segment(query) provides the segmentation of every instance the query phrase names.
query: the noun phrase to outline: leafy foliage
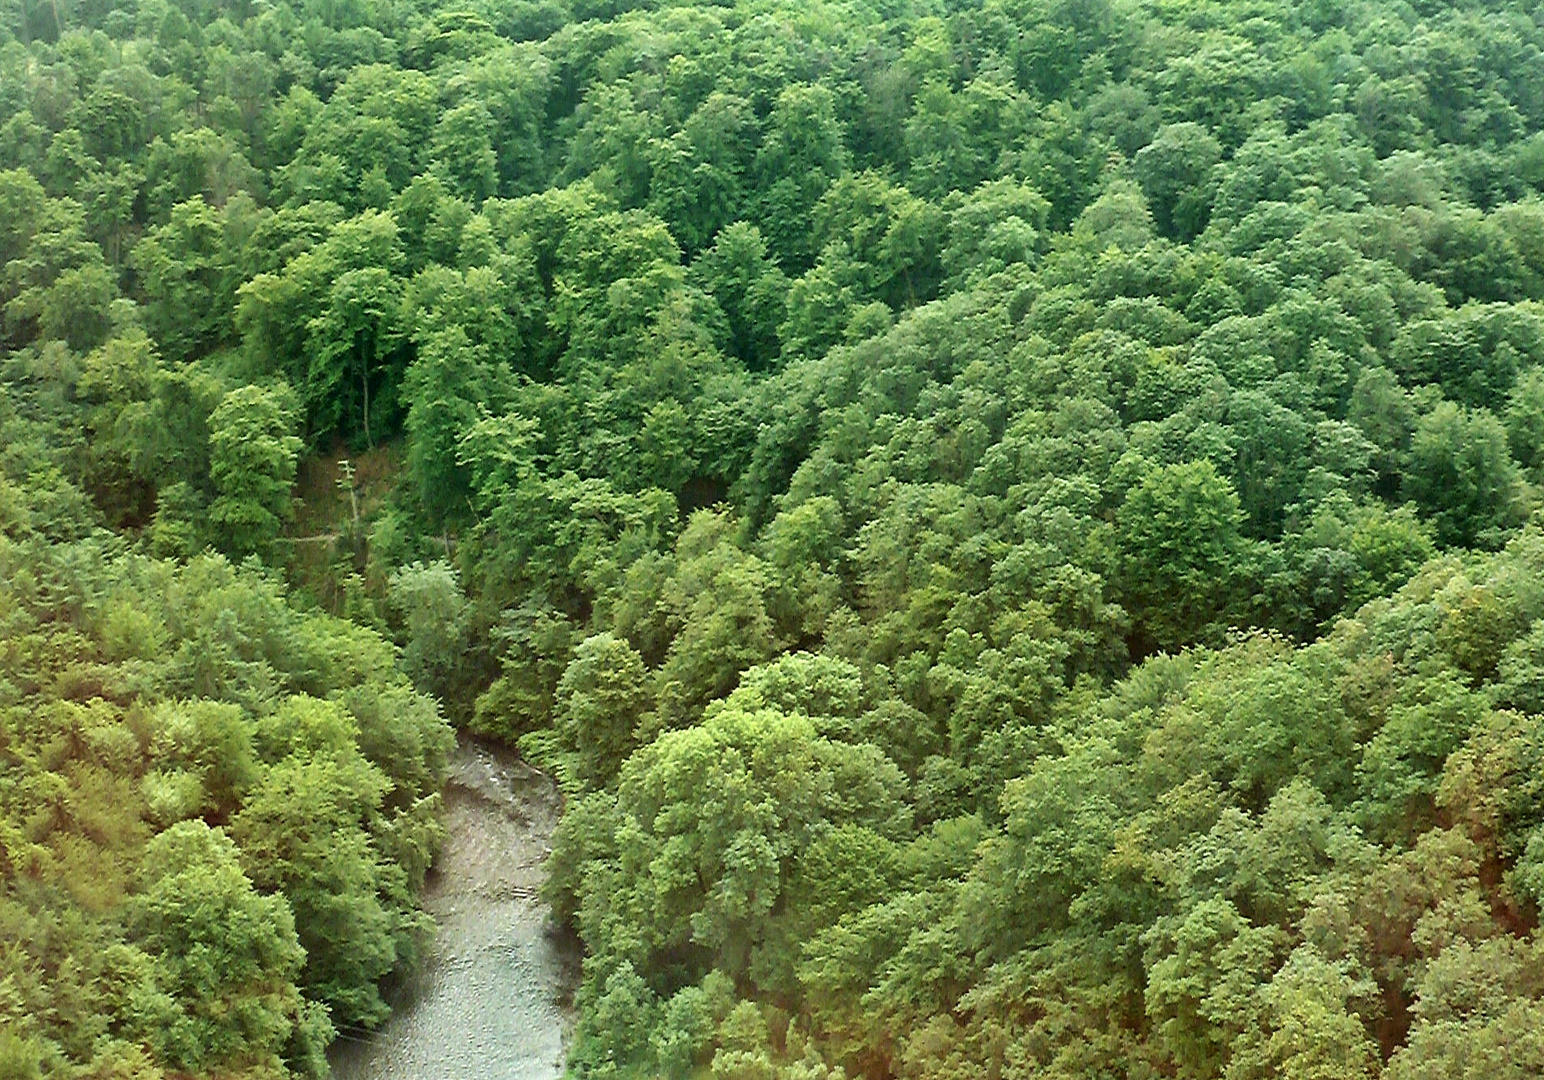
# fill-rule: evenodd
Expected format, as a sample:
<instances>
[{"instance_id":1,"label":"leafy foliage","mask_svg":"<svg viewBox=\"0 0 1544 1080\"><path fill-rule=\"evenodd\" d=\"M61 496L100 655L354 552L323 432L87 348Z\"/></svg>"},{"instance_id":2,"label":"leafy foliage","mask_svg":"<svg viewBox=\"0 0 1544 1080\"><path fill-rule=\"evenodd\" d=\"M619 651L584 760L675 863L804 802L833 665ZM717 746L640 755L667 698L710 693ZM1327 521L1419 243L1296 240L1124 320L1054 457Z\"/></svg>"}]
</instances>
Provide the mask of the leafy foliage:
<instances>
[{"instance_id":1,"label":"leafy foliage","mask_svg":"<svg viewBox=\"0 0 1544 1080\"><path fill-rule=\"evenodd\" d=\"M551 899L588 947L572 1064L578 1075L1388 1077L1537 1074L1539 908L1544 892L1539 486L1544 470L1544 31L1528 5L1256 2L614 3L79 5L22 2L0 20L0 922L0 1067L19 1075L314 1074L333 1026L378 1023L382 983L414 962L426 926L413 901L438 837L435 791L450 737L437 709L549 766L570 799L553 857Z\"/></svg>"}]
</instances>

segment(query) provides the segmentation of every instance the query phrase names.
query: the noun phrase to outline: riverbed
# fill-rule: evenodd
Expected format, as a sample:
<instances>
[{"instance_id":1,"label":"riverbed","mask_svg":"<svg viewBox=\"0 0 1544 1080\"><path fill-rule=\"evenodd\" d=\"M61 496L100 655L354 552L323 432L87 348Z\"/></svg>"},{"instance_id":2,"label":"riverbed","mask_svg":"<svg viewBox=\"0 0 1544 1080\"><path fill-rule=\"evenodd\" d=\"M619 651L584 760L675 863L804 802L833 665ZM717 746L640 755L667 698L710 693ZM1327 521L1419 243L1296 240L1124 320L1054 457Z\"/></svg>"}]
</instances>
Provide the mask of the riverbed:
<instances>
[{"instance_id":1,"label":"riverbed","mask_svg":"<svg viewBox=\"0 0 1544 1080\"><path fill-rule=\"evenodd\" d=\"M506 751L464 737L458 745L445 793L448 840L425 885L424 906L440 926L424 968L395 995L393 1015L380 1031L366 1037L340 1036L330 1057L336 1080L554 1080L561 1075L570 1020L567 1002L577 976L578 956L572 944L551 931L548 909L537 896L544 877L542 864L562 806L553 782Z\"/></svg>"}]
</instances>

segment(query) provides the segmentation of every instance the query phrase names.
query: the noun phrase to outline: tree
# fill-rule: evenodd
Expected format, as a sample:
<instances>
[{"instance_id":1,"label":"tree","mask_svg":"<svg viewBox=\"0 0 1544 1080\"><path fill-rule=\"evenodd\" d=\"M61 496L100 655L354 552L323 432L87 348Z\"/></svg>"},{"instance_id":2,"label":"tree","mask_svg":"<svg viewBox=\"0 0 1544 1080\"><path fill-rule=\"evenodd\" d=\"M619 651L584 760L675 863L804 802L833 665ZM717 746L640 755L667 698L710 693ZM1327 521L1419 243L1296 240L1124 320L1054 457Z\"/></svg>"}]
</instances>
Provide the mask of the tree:
<instances>
[{"instance_id":1,"label":"tree","mask_svg":"<svg viewBox=\"0 0 1544 1080\"><path fill-rule=\"evenodd\" d=\"M223 264L231 256L225 251L221 223L213 210L201 200L175 206L171 220L135 246L130 263L141 277L150 304L148 322L164 354L175 362L190 359L229 336L229 320L233 304L234 283L228 282Z\"/></svg>"},{"instance_id":2,"label":"tree","mask_svg":"<svg viewBox=\"0 0 1544 1080\"><path fill-rule=\"evenodd\" d=\"M303 231L319 225L321 235L303 236L297 245L303 248L276 271L258 273L237 290L236 322L253 365L260 371L282 373L298 390L313 434L336 433L373 442L372 417L379 431L390 427L398 403L394 397L407 358L403 350L402 284L397 275L404 261L400 231L392 215L371 210L342 222L333 217L318 222L294 221Z\"/></svg>"},{"instance_id":3,"label":"tree","mask_svg":"<svg viewBox=\"0 0 1544 1080\"><path fill-rule=\"evenodd\" d=\"M949 212L945 243L940 258L944 270L949 276L948 287L959 288L1018 264L1033 264L1044 244L1044 232L1049 205L1035 190L1021 183L1005 179L985 182L969 193L952 195L947 205Z\"/></svg>"},{"instance_id":4,"label":"tree","mask_svg":"<svg viewBox=\"0 0 1544 1080\"><path fill-rule=\"evenodd\" d=\"M1504 415L1509 449L1512 457L1523 467L1530 479L1536 481L1544 476L1544 369L1534 368L1522 373L1514 386Z\"/></svg>"},{"instance_id":5,"label":"tree","mask_svg":"<svg viewBox=\"0 0 1544 1080\"><path fill-rule=\"evenodd\" d=\"M768 243L781 268L794 274L807 268L815 252L807 225L813 208L830 183L845 171L846 153L833 95L825 85L790 85L778 95L754 169L759 194L760 220L766 224Z\"/></svg>"},{"instance_id":6,"label":"tree","mask_svg":"<svg viewBox=\"0 0 1544 1080\"><path fill-rule=\"evenodd\" d=\"M1411 465L1403 487L1433 523L1438 543L1497 547L1508 530L1520 522L1524 513L1517 467L1509 452L1505 428L1487 409L1470 411L1450 402L1442 402L1418 422L1411 446Z\"/></svg>"},{"instance_id":7,"label":"tree","mask_svg":"<svg viewBox=\"0 0 1544 1080\"><path fill-rule=\"evenodd\" d=\"M1274 927L1252 927L1227 899L1202 900L1189 910L1160 919L1145 933L1147 979L1143 1005L1156 1028L1160 1044L1174 1062L1178 1076L1200 1078L1218 1075L1228 1068L1232 1044L1250 1023L1255 987L1266 980L1275 966L1279 937Z\"/></svg>"},{"instance_id":8,"label":"tree","mask_svg":"<svg viewBox=\"0 0 1544 1080\"><path fill-rule=\"evenodd\" d=\"M552 91L553 65L534 40L526 44L512 46L505 44L474 59L461 70L461 76L468 80L471 96L485 106L493 118L491 136L499 174L498 192L509 197L542 190L547 182L549 169L546 120Z\"/></svg>"},{"instance_id":9,"label":"tree","mask_svg":"<svg viewBox=\"0 0 1544 1080\"><path fill-rule=\"evenodd\" d=\"M1385 367L1373 367L1362 372L1354 386L1348 407L1347 419L1358 427L1378 450L1372 463L1379 474L1378 489L1385 494L1396 493L1400 477L1406 467L1410 441L1416 422L1414 405L1394 374Z\"/></svg>"},{"instance_id":10,"label":"tree","mask_svg":"<svg viewBox=\"0 0 1544 1080\"><path fill-rule=\"evenodd\" d=\"M1375 982L1351 962L1331 960L1307 945L1298 947L1260 993L1270 1033L1244 1037L1227 1075L1250 1080L1272 1078L1299 1080L1331 1076L1355 1080L1368 1080L1379 1075L1379 1051L1362 1018L1379 992Z\"/></svg>"},{"instance_id":11,"label":"tree","mask_svg":"<svg viewBox=\"0 0 1544 1080\"><path fill-rule=\"evenodd\" d=\"M336 430L353 426L370 446L374 441L371 425L373 387L376 413L391 416L396 371L390 363L400 338L399 313L399 285L384 267L371 267L344 272L330 284L322 310L307 323L306 347L310 355L306 370L305 390L323 427ZM384 428L378 414L376 431ZM357 428L351 421L357 416Z\"/></svg>"},{"instance_id":12,"label":"tree","mask_svg":"<svg viewBox=\"0 0 1544 1080\"><path fill-rule=\"evenodd\" d=\"M859 268L855 281L861 301L879 299L898 312L934 297L942 275L938 259L943 235L944 217L937 209L870 171L845 177L833 183L814 208L811 237L824 258L835 245Z\"/></svg>"},{"instance_id":13,"label":"tree","mask_svg":"<svg viewBox=\"0 0 1544 1080\"><path fill-rule=\"evenodd\" d=\"M993 176L1004 156L1019 148L1027 114L1022 93L1001 71L986 71L954 90L951 79L930 79L916 92L911 115L904 129L908 184L916 191L936 200L953 191L967 191Z\"/></svg>"},{"instance_id":14,"label":"tree","mask_svg":"<svg viewBox=\"0 0 1544 1080\"><path fill-rule=\"evenodd\" d=\"M1209 460L1149 468L1126 496L1117 514L1116 542L1121 558L1119 577L1123 599L1154 648L1172 650L1215 631L1215 621L1225 613L1229 602L1229 582L1241 571L1244 547L1239 531L1243 516L1237 494Z\"/></svg>"},{"instance_id":15,"label":"tree","mask_svg":"<svg viewBox=\"0 0 1544 1080\"><path fill-rule=\"evenodd\" d=\"M596 189L607 194L621 209L636 209L647 201L651 176L649 161L649 141L654 125L648 113L640 109L632 93L623 84L597 85L576 113L579 127L569 147L565 173L570 181L588 177Z\"/></svg>"},{"instance_id":16,"label":"tree","mask_svg":"<svg viewBox=\"0 0 1544 1080\"><path fill-rule=\"evenodd\" d=\"M404 666L417 685L445 697L459 657L463 649L468 604L454 567L442 559L426 565L419 562L398 569L391 576L388 585L390 601L405 623L406 639L403 655Z\"/></svg>"},{"instance_id":17,"label":"tree","mask_svg":"<svg viewBox=\"0 0 1544 1080\"><path fill-rule=\"evenodd\" d=\"M806 359L819 357L846 338L848 330L862 306L866 293L864 287L865 269L855 262L845 244L833 244L824 251L815 266L789 284L786 300L786 315L777 329L785 354L792 358Z\"/></svg>"},{"instance_id":18,"label":"tree","mask_svg":"<svg viewBox=\"0 0 1544 1080\"><path fill-rule=\"evenodd\" d=\"M668 733L633 755L623 767L610 813L611 796L563 826L554 842L554 861L578 868L579 877L560 879L578 887L578 924L593 955L595 975L614 970L624 961L658 972L662 958L672 957L669 992L697 981L715 967L731 977L783 988L794 958L774 930L781 920L797 917L798 902L786 893L806 853L833 825L862 825L885 837L901 836L907 825L899 771L871 746L847 746L818 737L809 721L768 710L749 712L726 707L696 727Z\"/></svg>"},{"instance_id":19,"label":"tree","mask_svg":"<svg viewBox=\"0 0 1544 1080\"><path fill-rule=\"evenodd\" d=\"M640 722L652 701L642 657L625 641L605 632L580 642L555 691L554 726L560 738L576 754L578 776L591 787L609 786L631 752L644 740Z\"/></svg>"},{"instance_id":20,"label":"tree","mask_svg":"<svg viewBox=\"0 0 1544 1080\"><path fill-rule=\"evenodd\" d=\"M276 1073L282 1069L280 1056L294 1037L326 1043L332 1036L331 1026L315 1006L302 1001L295 984L306 955L297 938L291 910L282 896L260 895L240 867L237 847L223 831L197 820L178 823L151 841L144 857L145 890L131 902L128 917L132 938L156 959L155 996L137 1003L159 1060L172 1067L193 1072L252 1069Z\"/></svg>"},{"instance_id":21,"label":"tree","mask_svg":"<svg viewBox=\"0 0 1544 1080\"><path fill-rule=\"evenodd\" d=\"M298 980L308 996L327 1005L336 1023L372 1027L390 1012L380 994L379 981L413 952L413 933L422 926L411 909L402 868L386 861L365 824L377 816L391 784L379 768L365 760L354 745L355 723L339 704L297 696L288 700L259 734L258 743L271 760L229 826L248 874L259 887L283 894L293 911L305 963Z\"/></svg>"},{"instance_id":22,"label":"tree","mask_svg":"<svg viewBox=\"0 0 1544 1080\"><path fill-rule=\"evenodd\" d=\"M407 470L417 490L418 499L431 520L438 522L462 521L470 511L472 488L469 470L459 458L461 439L484 414L479 411L500 403L499 376L485 358L488 351L473 344L461 324L419 335L417 354L404 372L401 393L407 405L404 428L408 437Z\"/></svg>"},{"instance_id":23,"label":"tree","mask_svg":"<svg viewBox=\"0 0 1544 1080\"><path fill-rule=\"evenodd\" d=\"M660 669L660 708L668 722L687 723L712 699L732 690L741 671L772 656L774 627L766 609L767 575L762 561L737 547L728 533L729 521L707 510L696 513L677 544L677 568L663 591L662 605L678 628Z\"/></svg>"},{"instance_id":24,"label":"tree","mask_svg":"<svg viewBox=\"0 0 1544 1080\"><path fill-rule=\"evenodd\" d=\"M1206 128L1189 121L1162 127L1154 139L1134 156L1133 168L1162 233L1186 243L1204 229L1210 207L1212 170L1221 158L1221 146Z\"/></svg>"},{"instance_id":25,"label":"tree","mask_svg":"<svg viewBox=\"0 0 1544 1080\"><path fill-rule=\"evenodd\" d=\"M284 187L305 201L321 199L339 203L351 212L382 205L417 173L432 146L439 88L426 73L368 61L352 66L306 127L298 153L280 174Z\"/></svg>"},{"instance_id":26,"label":"tree","mask_svg":"<svg viewBox=\"0 0 1544 1080\"><path fill-rule=\"evenodd\" d=\"M728 337L720 346L751 370L766 370L773 366L781 350L777 331L784 318L789 280L769 257L767 245L754 223L736 222L721 230L710 247L692 263L692 279L717 302L727 321Z\"/></svg>"},{"instance_id":27,"label":"tree","mask_svg":"<svg viewBox=\"0 0 1544 1080\"><path fill-rule=\"evenodd\" d=\"M294 433L298 412L289 386L281 383L271 388L249 385L228 392L210 416L210 479L217 493L207 512L213 533L221 549L236 555L267 551L292 513L291 493L301 441Z\"/></svg>"},{"instance_id":28,"label":"tree","mask_svg":"<svg viewBox=\"0 0 1544 1080\"><path fill-rule=\"evenodd\" d=\"M498 162L492 143L494 121L487 108L479 101L472 99L442 113L436 124L432 140L430 169L444 179L455 194L477 205L496 192L498 177Z\"/></svg>"}]
</instances>

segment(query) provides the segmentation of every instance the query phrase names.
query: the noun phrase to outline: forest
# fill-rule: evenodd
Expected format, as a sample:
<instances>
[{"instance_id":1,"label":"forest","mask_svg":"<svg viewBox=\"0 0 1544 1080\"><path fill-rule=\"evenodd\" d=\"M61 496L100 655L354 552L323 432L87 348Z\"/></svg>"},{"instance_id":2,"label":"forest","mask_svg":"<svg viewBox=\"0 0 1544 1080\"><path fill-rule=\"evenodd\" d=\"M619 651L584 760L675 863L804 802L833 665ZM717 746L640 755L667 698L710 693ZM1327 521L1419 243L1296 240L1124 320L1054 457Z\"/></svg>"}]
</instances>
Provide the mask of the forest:
<instances>
[{"instance_id":1,"label":"forest","mask_svg":"<svg viewBox=\"0 0 1544 1080\"><path fill-rule=\"evenodd\" d=\"M331 1042L377 1028L434 934L418 898L443 836L441 787L458 730L516 747L563 789L546 900L585 950L568 1071L595 1080L1523 1080L1544 1075L1544 5L1517 0L0 0L0 1079L325 1078Z\"/></svg>"}]
</instances>

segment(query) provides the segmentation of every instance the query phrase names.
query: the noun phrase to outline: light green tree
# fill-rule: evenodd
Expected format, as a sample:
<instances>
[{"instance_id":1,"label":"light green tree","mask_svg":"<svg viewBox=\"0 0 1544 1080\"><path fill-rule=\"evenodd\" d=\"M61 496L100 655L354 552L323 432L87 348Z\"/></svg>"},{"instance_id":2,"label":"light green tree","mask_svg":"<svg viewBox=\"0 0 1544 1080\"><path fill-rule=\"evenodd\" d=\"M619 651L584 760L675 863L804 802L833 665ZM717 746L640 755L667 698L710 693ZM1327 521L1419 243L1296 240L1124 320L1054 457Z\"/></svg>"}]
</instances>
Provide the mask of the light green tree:
<instances>
[{"instance_id":1,"label":"light green tree","mask_svg":"<svg viewBox=\"0 0 1544 1080\"><path fill-rule=\"evenodd\" d=\"M302 1001L295 985L305 959L289 906L282 896L261 895L241 869L237 847L223 831L196 820L177 823L150 843L144 861L145 889L129 904L128 921L133 941L156 959L156 996L141 1002L149 1038L163 1064L189 1072L238 1072L248 1068L258 1075L282 1075L280 1056L294 1035L330 1040L331 1026Z\"/></svg>"}]
</instances>

